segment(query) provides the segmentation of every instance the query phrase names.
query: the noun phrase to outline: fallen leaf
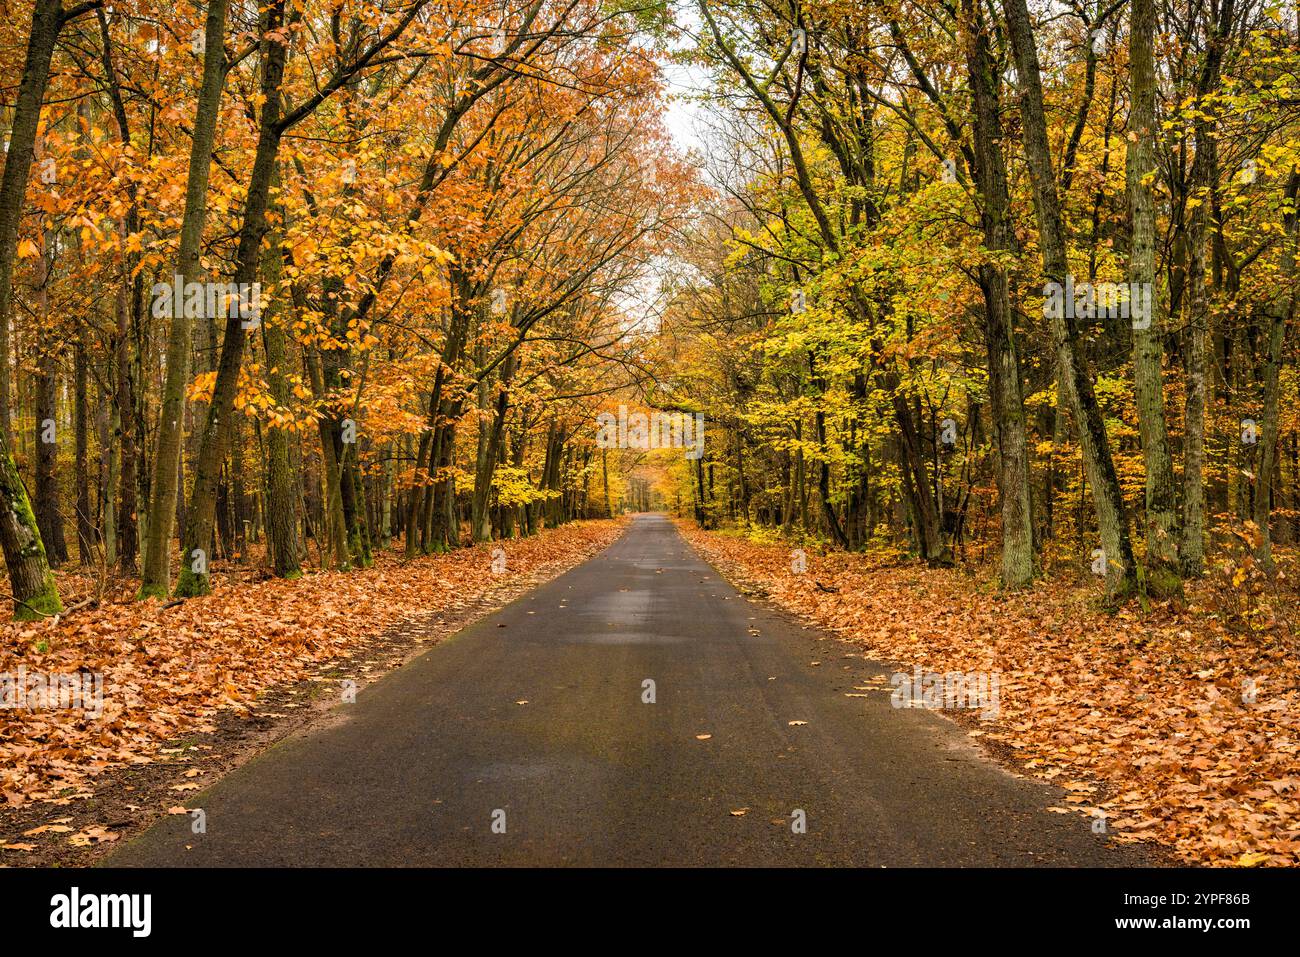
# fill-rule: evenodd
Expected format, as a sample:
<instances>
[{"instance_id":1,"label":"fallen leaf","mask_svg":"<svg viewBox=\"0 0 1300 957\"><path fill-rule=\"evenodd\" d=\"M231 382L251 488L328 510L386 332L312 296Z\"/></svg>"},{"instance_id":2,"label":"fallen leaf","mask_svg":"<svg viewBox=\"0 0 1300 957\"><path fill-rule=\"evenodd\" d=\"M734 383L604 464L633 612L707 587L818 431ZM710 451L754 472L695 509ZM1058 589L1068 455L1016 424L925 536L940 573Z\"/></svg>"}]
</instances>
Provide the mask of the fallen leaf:
<instances>
[{"instance_id":1,"label":"fallen leaf","mask_svg":"<svg viewBox=\"0 0 1300 957\"><path fill-rule=\"evenodd\" d=\"M68 842L74 846L82 847L115 841L121 836L117 833L109 831L102 827L93 827L73 835Z\"/></svg>"},{"instance_id":2,"label":"fallen leaf","mask_svg":"<svg viewBox=\"0 0 1300 957\"><path fill-rule=\"evenodd\" d=\"M35 836L44 833L66 833L70 832L74 829L70 826L59 824L46 824L23 832L23 836Z\"/></svg>"}]
</instances>

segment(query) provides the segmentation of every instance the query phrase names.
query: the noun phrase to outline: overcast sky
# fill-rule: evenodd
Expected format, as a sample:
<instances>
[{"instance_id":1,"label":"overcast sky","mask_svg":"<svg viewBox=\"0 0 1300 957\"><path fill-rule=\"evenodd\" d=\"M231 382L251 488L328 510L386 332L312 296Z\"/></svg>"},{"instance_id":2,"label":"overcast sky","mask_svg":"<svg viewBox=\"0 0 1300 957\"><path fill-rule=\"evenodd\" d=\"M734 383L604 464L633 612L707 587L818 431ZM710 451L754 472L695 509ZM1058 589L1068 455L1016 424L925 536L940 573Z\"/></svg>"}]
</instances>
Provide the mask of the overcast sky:
<instances>
[{"instance_id":1,"label":"overcast sky","mask_svg":"<svg viewBox=\"0 0 1300 957\"><path fill-rule=\"evenodd\" d=\"M690 100L691 95L707 86L707 73L700 68L669 63L665 68L665 74L674 97L665 116L666 125L680 148L684 151L691 149L702 149L703 145L700 132L703 128L697 121L699 110ZM699 24L698 15L692 3L679 1L673 4L676 22L694 34ZM678 46L685 49L692 44L691 38L684 38Z\"/></svg>"}]
</instances>

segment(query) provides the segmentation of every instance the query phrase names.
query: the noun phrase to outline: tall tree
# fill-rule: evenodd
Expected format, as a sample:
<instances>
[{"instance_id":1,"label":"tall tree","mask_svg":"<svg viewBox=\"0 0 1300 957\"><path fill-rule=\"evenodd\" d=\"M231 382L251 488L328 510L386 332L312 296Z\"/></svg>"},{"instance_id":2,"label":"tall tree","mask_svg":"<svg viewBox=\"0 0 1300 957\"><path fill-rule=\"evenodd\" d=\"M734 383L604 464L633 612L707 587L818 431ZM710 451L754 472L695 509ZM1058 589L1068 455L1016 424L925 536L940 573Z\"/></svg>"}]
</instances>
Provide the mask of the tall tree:
<instances>
[{"instance_id":1,"label":"tall tree","mask_svg":"<svg viewBox=\"0 0 1300 957\"><path fill-rule=\"evenodd\" d=\"M173 302L164 384L153 473L153 497L150 504L140 597L166 597L170 586L170 554L173 523L177 508L184 409L191 343L192 316L185 302ZM196 110L185 197L185 207L175 271L181 285L201 281L201 268L199 258L208 205L208 181L227 66L224 39L229 0L211 0L208 5L202 49L203 65ZM182 568L191 559L182 554Z\"/></svg>"},{"instance_id":2,"label":"tall tree","mask_svg":"<svg viewBox=\"0 0 1300 957\"><path fill-rule=\"evenodd\" d=\"M1072 307L1046 309L1050 319L1059 375L1078 431L1088 480L1092 490L1100 531L1108 594L1114 599L1132 593L1138 584L1126 510L1105 426L1094 390L1092 372L1080 346L1080 335ZM1048 137L1038 52L1026 0L1003 0L1008 32L1014 50L1021 96L1022 137L1033 190L1034 206L1038 222L1044 279L1064 289L1069 275L1066 233Z\"/></svg>"},{"instance_id":3,"label":"tall tree","mask_svg":"<svg viewBox=\"0 0 1300 957\"><path fill-rule=\"evenodd\" d=\"M1131 89L1130 132L1127 159L1127 188L1131 220L1129 280L1130 284L1135 392L1145 470L1145 512L1146 536L1145 581L1147 591L1158 598L1183 594L1178 549L1181 535L1176 504L1176 492L1164 402L1161 297L1155 286L1156 273L1154 180L1158 174L1156 166L1156 85L1154 55L1156 14L1154 0L1131 0L1129 47Z\"/></svg>"},{"instance_id":4,"label":"tall tree","mask_svg":"<svg viewBox=\"0 0 1300 957\"><path fill-rule=\"evenodd\" d=\"M10 453L11 425L10 391L11 365L9 330L19 232L27 186L30 175L42 105L58 35L67 22L100 4L92 1L64 10L62 0L36 0L18 97L14 110L3 175L0 179L0 537L11 584L16 617L27 620L59 612L62 606L27 492Z\"/></svg>"},{"instance_id":5,"label":"tall tree","mask_svg":"<svg viewBox=\"0 0 1300 957\"><path fill-rule=\"evenodd\" d=\"M1016 589L1031 583L1035 570L1028 453L1021 376L1006 270L993 256L1015 249L1014 232L1012 226L998 94L998 70L989 49L988 33L977 2L963 0L961 15L974 114L975 175L982 201L981 217L985 245L991 256L979 265L979 280L985 304L985 334L993 415L1000 453L999 482L1002 523L1002 583Z\"/></svg>"}]
</instances>

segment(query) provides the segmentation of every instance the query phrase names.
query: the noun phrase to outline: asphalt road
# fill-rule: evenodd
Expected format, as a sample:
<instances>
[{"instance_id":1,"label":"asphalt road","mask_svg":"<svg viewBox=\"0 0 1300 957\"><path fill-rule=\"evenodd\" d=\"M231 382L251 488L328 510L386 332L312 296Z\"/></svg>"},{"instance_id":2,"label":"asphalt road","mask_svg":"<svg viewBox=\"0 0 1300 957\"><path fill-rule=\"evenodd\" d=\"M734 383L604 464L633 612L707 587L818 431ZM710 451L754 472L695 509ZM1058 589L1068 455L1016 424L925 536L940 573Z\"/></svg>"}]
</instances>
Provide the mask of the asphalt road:
<instances>
[{"instance_id":1,"label":"asphalt road","mask_svg":"<svg viewBox=\"0 0 1300 957\"><path fill-rule=\"evenodd\" d=\"M893 708L887 692L854 692L895 669L851 655L855 649L752 603L722 580L661 516L645 515L611 548L360 691L329 726L279 744L186 803L206 811L207 833L193 835L189 817L171 816L110 856L108 866L752 865L952 866L1141 865L1148 862L1138 848L1108 848L1083 817L1045 811L1061 800L1060 790L1009 774L982 754L962 727L932 711ZM654 703L645 703L647 678L654 682Z\"/></svg>"}]
</instances>

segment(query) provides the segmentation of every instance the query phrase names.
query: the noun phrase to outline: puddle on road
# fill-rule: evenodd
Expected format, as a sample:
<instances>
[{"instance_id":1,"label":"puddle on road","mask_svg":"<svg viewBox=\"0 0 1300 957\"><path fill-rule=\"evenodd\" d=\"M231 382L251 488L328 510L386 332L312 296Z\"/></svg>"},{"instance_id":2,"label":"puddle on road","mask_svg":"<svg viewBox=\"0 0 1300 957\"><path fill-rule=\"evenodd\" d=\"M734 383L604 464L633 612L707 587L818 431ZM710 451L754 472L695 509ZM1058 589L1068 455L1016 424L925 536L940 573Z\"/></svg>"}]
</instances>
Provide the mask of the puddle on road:
<instances>
[{"instance_id":1,"label":"puddle on road","mask_svg":"<svg viewBox=\"0 0 1300 957\"><path fill-rule=\"evenodd\" d=\"M630 625L634 620L643 619L650 609L654 596L650 590L630 590L609 592L585 600L576 608L585 615L606 619L613 625L621 619L627 620Z\"/></svg>"}]
</instances>

